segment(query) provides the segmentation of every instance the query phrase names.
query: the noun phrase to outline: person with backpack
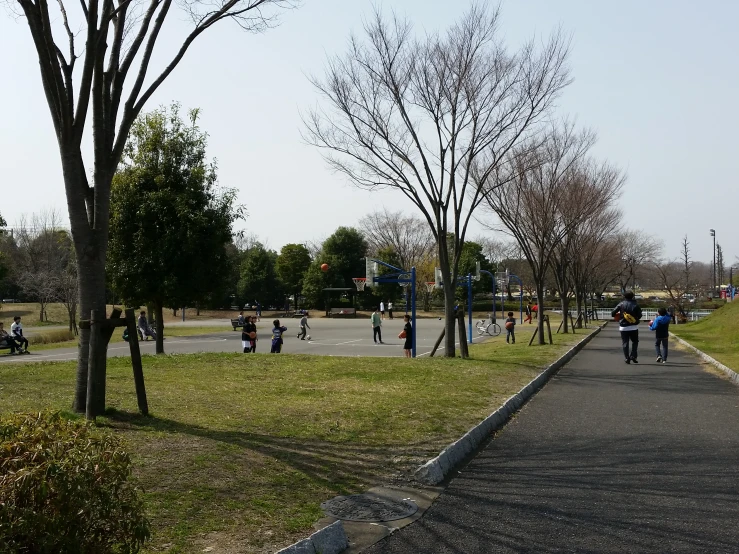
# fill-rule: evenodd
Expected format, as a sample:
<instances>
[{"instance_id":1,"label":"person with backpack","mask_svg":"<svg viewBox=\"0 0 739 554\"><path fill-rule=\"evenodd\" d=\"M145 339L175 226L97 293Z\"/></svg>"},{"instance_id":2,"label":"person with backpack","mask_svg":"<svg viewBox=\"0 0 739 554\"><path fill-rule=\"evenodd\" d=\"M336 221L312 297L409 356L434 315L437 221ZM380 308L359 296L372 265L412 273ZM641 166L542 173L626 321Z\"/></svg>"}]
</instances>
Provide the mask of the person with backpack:
<instances>
[{"instance_id":1,"label":"person with backpack","mask_svg":"<svg viewBox=\"0 0 739 554\"><path fill-rule=\"evenodd\" d=\"M657 356L656 362L665 364L667 363L668 349L669 326L672 321L672 318L664 307L660 307L658 310L658 316L652 322L649 329L656 332L655 348Z\"/></svg>"},{"instance_id":2,"label":"person with backpack","mask_svg":"<svg viewBox=\"0 0 739 554\"><path fill-rule=\"evenodd\" d=\"M638 325L642 315L642 311L636 302L632 291L626 291L624 294L624 300L618 304L611 314L614 318L618 317L619 325L619 329L622 341L622 346L626 364L634 363L638 363ZM631 343L631 347L629 350L629 343Z\"/></svg>"}]
</instances>

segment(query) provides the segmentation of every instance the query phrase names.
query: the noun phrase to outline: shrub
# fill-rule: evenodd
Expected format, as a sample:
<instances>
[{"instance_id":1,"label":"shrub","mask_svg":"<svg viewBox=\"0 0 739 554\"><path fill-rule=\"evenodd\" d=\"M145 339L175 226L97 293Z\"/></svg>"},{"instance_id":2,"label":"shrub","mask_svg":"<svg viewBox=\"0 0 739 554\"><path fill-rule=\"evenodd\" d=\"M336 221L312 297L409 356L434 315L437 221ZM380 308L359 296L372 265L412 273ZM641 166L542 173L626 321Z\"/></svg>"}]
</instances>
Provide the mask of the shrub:
<instances>
[{"instance_id":1,"label":"shrub","mask_svg":"<svg viewBox=\"0 0 739 554\"><path fill-rule=\"evenodd\" d=\"M131 472L129 455L122 449L118 437L91 424L65 420L58 413L29 415L19 414L0 418L0 552L79 554L136 553L149 536L149 527L138 492L128 481Z\"/></svg>"},{"instance_id":2,"label":"shrub","mask_svg":"<svg viewBox=\"0 0 739 554\"><path fill-rule=\"evenodd\" d=\"M76 338L75 334L67 329L62 330L54 330L36 334L31 336L28 341L31 345L38 344L47 344L63 342L75 339Z\"/></svg>"}]
</instances>

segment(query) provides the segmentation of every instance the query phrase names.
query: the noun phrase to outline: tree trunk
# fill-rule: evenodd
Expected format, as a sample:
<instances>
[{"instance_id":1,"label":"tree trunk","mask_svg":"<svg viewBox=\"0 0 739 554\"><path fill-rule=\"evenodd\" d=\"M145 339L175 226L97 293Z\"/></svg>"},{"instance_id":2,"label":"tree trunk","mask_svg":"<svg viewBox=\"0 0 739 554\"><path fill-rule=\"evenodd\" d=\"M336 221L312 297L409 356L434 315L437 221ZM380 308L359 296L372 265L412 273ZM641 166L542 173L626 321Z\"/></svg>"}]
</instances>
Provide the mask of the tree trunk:
<instances>
[{"instance_id":1,"label":"tree trunk","mask_svg":"<svg viewBox=\"0 0 739 554\"><path fill-rule=\"evenodd\" d=\"M454 309L456 301L455 295L456 289L456 284L453 280L452 275L452 269L449 257L449 251L446 237L440 235L438 242L439 259L443 282L445 314L445 334L444 341L445 357L456 357L456 347L455 343L456 333L455 329L456 321L456 315Z\"/></svg>"},{"instance_id":2,"label":"tree trunk","mask_svg":"<svg viewBox=\"0 0 739 554\"><path fill-rule=\"evenodd\" d=\"M178 308L172 308L173 316L173 317L177 317Z\"/></svg>"},{"instance_id":3,"label":"tree trunk","mask_svg":"<svg viewBox=\"0 0 739 554\"><path fill-rule=\"evenodd\" d=\"M77 251L82 252L82 257L78 256L80 311L84 319L89 319L92 310L98 310L104 314L106 309L105 296L105 275L104 256L95 255L94 248L75 247ZM99 344L98 352L91 352L89 347L90 339L90 329L80 329L75 398L73 408L76 412L85 413L86 409L87 384L88 378L88 365L94 361L98 371L105 371L106 363L107 345L104 341Z\"/></svg>"},{"instance_id":4,"label":"tree trunk","mask_svg":"<svg viewBox=\"0 0 739 554\"><path fill-rule=\"evenodd\" d=\"M162 302L158 301L155 304L156 330L156 354L164 354L163 342L164 338L163 310Z\"/></svg>"},{"instance_id":5,"label":"tree trunk","mask_svg":"<svg viewBox=\"0 0 739 554\"><path fill-rule=\"evenodd\" d=\"M538 331L537 336L539 345L545 345L544 328L544 308L543 304L544 296L544 288L543 283L537 283L536 287L537 295L537 323Z\"/></svg>"},{"instance_id":6,"label":"tree trunk","mask_svg":"<svg viewBox=\"0 0 739 554\"><path fill-rule=\"evenodd\" d=\"M569 322L568 313L569 309L570 299L568 295L564 295L560 297L561 303L563 322L563 333L566 334L569 332Z\"/></svg>"}]
</instances>

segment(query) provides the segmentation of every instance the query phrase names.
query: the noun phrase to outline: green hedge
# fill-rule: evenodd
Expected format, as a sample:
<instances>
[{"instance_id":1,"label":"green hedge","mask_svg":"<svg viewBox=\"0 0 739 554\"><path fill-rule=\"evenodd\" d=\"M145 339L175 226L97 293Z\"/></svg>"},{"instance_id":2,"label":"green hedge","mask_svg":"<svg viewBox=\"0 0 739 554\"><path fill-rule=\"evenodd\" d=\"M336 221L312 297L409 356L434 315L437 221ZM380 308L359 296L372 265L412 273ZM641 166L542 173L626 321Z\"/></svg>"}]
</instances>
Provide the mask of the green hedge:
<instances>
[{"instance_id":1,"label":"green hedge","mask_svg":"<svg viewBox=\"0 0 739 554\"><path fill-rule=\"evenodd\" d=\"M88 423L65 420L56 413L18 414L0 418L0 553L119 554L137 553L151 533L138 492L129 482L131 461L117 437Z\"/></svg>"}]
</instances>

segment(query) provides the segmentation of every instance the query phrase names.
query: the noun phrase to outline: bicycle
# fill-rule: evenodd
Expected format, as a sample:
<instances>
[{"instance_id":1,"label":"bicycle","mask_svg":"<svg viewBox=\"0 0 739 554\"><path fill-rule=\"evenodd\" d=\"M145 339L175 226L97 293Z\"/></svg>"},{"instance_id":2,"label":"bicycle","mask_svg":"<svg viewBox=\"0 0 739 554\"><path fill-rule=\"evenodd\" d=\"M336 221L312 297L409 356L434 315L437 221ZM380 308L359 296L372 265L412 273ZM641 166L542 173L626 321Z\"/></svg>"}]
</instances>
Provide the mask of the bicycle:
<instances>
[{"instance_id":1,"label":"bicycle","mask_svg":"<svg viewBox=\"0 0 739 554\"><path fill-rule=\"evenodd\" d=\"M476 327L479 335L483 335L486 334L490 336L496 336L500 335L502 329L496 322L492 321L492 317L491 314L488 314L488 318L477 322Z\"/></svg>"}]
</instances>

